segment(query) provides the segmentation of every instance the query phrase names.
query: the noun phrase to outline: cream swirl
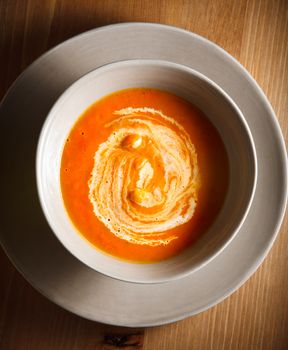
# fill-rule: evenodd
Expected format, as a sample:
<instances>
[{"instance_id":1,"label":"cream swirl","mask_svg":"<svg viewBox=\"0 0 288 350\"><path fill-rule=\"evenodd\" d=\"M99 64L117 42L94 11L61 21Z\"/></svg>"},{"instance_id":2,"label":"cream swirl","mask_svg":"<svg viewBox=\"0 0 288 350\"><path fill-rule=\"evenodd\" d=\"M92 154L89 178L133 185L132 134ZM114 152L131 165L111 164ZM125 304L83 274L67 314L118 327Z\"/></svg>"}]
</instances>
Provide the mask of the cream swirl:
<instances>
[{"instance_id":1,"label":"cream swirl","mask_svg":"<svg viewBox=\"0 0 288 350\"><path fill-rule=\"evenodd\" d=\"M165 232L187 222L192 218L197 202L197 196L200 180L196 150L187 133L181 125L173 119L164 115L161 111L157 111L151 108L135 108L129 107L113 113L120 116L104 126L111 129L111 133L105 142L99 145L94 157L94 166L88 183L89 187L89 198L92 204L95 215L114 234L120 238L135 244L155 246L168 244L178 236Z\"/></svg>"}]
</instances>

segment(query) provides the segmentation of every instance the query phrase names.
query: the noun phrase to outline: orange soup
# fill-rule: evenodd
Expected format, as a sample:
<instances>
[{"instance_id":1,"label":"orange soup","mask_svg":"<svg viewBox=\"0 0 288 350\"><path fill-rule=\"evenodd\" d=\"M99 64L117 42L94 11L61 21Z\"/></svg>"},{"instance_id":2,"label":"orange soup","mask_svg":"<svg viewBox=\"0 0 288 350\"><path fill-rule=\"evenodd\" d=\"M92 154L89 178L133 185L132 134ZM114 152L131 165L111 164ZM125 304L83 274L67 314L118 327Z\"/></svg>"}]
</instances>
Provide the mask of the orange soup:
<instances>
[{"instance_id":1,"label":"orange soup","mask_svg":"<svg viewBox=\"0 0 288 350\"><path fill-rule=\"evenodd\" d=\"M63 152L61 166L61 186L64 204L71 219L81 235L97 248L116 257L135 262L156 262L170 257L180 252L192 244L207 230L218 214L224 201L228 185L228 160L224 145L216 129L202 112L192 104L173 94L155 89L137 88L119 91L103 98L92 105L81 115L68 136Z\"/></svg>"}]
</instances>

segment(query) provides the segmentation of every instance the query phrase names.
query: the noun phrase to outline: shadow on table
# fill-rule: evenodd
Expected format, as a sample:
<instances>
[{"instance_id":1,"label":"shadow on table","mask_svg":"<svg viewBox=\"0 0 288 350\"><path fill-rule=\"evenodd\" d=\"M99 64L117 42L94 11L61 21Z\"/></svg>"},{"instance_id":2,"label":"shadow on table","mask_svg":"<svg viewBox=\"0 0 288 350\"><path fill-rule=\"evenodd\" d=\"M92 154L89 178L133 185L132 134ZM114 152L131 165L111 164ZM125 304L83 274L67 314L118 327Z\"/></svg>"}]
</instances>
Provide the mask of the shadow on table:
<instances>
[{"instance_id":1,"label":"shadow on table","mask_svg":"<svg viewBox=\"0 0 288 350\"><path fill-rule=\"evenodd\" d=\"M77 3L69 2L60 4L51 2L44 3L36 2L30 4L26 1L19 2L17 6L7 6L5 13L5 35L0 36L0 47L4 54L0 54L0 66L7 68L2 73L0 89L0 99L2 98L9 87L21 72L36 59L45 52L53 47L74 36L89 30L106 25L136 20L123 13L113 13L109 7L104 6L103 2Z\"/></svg>"},{"instance_id":2,"label":"shadow on table","mask_svg":"<svg viewBox=\"0 0 288 350\"><path fill-rule=\"evenodd\" d=\"M142 346L144 329L140 329L111 326L87 320L72 314L52 303L32 288L24 279L11 265L10 261L2 250L0 250L0 264L1 268L0 281L0 320L1 324L0 343L0 349L44 349L60 349L65 343L65 349L93 349L105 347L105 349L114 349L118 347L133 348L138 348Z\"/></svg>"}]
</instances>

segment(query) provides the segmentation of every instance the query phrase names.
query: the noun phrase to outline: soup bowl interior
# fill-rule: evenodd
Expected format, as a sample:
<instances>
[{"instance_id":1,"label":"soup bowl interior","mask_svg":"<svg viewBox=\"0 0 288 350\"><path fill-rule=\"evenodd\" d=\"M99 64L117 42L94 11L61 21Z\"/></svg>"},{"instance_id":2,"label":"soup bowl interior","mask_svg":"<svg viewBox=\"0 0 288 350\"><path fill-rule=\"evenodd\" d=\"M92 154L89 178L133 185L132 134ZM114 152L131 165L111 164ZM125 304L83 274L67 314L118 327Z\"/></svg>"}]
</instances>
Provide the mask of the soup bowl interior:
<instances>
[{"instance_id":1,"label":"soup bowl interior","mask_svg":"<svg viewBox=\"0 0 288 350\"><path fill-rule=\"evenodd\" d=\"M37 184L40 201L45 215L53 231L63 245L76 257L85 264L99 272L115 278L131 282L146 283L164 282L184 276L195 271L210 261L225 248L238 232L248 212L256 186L257 170L255 149L249 129L241 112L229 96L214 83L201 74L187 67L165 61L145 60L133 60L114 63L100 68L85 75L67 89L54 105L45 122L39 139L36 164ZM113 92L124 89L137 87L161 89L177 95L193 103L203 111L218 131L224 143L229 158L229 185L225 201L216 219L206 232L192 245L179 254L171 258L160 262L148 264L142 264L123 261L100 251L82 237L72 223L66 211L62 197L60 182L60 171L62 151L69 132L83 111L97 100Z\"/></svg>"}]
</instances>

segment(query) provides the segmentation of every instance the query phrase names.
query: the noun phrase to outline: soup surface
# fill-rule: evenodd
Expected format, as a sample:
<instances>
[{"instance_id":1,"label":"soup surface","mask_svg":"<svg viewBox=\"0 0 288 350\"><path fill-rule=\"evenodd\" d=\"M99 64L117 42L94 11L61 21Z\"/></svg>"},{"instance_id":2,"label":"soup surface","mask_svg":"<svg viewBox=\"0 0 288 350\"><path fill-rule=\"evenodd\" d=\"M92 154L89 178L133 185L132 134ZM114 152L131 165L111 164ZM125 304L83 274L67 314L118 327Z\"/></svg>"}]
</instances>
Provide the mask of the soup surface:
<instances>
[{"instance_id":1,"label":"soup surface","mask_svg":"<svg viewBox=\"0 0 288 350\"><path fill-rule=\"evenodd\" d=\"M209 227L215 219L224 201L228 185L228 160L224 145L216 129L199 109L181 98L170 93L153 89L137 88L119 91L103 98L92 105L82 114L72 129L66 141L63 152L61 166L61 186L63 198L68 214L80 233L90 242L103 251L119 258L139 262L155 262L175 255L196 241Z\"/></svg>"}]
</instances>

